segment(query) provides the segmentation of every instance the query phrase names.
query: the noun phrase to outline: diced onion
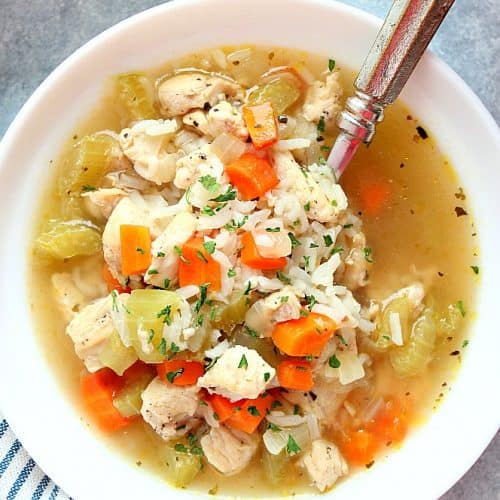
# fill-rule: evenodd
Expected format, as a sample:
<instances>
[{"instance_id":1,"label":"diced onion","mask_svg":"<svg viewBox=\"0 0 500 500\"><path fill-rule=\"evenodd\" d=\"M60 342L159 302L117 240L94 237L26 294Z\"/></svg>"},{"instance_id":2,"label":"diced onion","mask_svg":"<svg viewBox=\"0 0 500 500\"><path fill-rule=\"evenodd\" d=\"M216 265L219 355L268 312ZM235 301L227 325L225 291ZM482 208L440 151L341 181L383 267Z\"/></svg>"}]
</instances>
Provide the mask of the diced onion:
<instances>
[{"instance_id":1,"label":"diced onion","mask_svg":"<svg viewBox=\"0 0 500 500\"><path fill-rule=\"evenodd\" d=\"M237 138L229 134L223 133L216 137L211 146L212 151L218 156L222 163L227 164L236 160L244 154L246 150L246 144Z\"/></svg>"},{"instance_id":2,"label":"diced onion","mask_svg":"<svg viewBox=\"0 0 500 500\"><path fill-rule=\"evenodd\" d=\"M240 62L250 58L252 54L252 49L250 48L243 48L245 49L240 49L231 53L227 55L227 60L232 63L236 61Z\"/></svg>"},{"instance_id":3,"label":"diced onion","mask_svg":"<svg viewBox=\"0 0 500 500\"><path fill-rule=\"evenodd\" d=\"M320 429L319 425L318 420L315 414L311 413L308 413L305 418L306 418L306 421L311 439L315 440L320 438Z\"/></svg>"},{"instance_id":4,"label":"diced onion","mask_svg":"<svg viewBox=\"0 0 500 500\"><path fill-rule=\"evenodd\" d=\"M395 345L402 346L403 344L403 337L401 323L399 313L395 312L391 312L389 316L389 322L392 340Z\"/></svg>"},{"instance_id":5,"label":"diced onion","mask_svg":"<svg viewBox=\"0 0 500 500\"><path fill-rule=\"evenodd\" d=\"M342 385L346 385L351 383L364 377L365 373L363 365L355 352L351 351L346 351L342 352L338 351L336 355L341 364L338 369L339 377L339 381Z\"/></svg>"},{"instance_id":6,"label":"diced onion","mask_svg":"<svg viewBox=\"0 0 500 500\"><path fill-rule=\"evenodd\" d=\"M294 427L303 424L305 421L305 417L298 415L288 415L281 412L272 412L265 418L270 422L280 427Z\"/></svg>"},{"instance_id":7,"label":"diced onion","mask_svg":"<svg viewBox=\"0 0 500 500\"><path fill-rule=\"evenodd\" d=\"M294 138L290 139L285 139L277 141L276 147L281 150L291 150L308 148L311 144L311 140L306 138Z\"/></svg>"},{"instance_id":8,"label":"diced onion","mask_svg":"<svg viewBox=\"0 0 500 500\"><path fill-rule=\"evenodd\" d=\"M226 56L222 50L220 49L215 49L211 51L211 55L214 61L221 69L225 69L227 66L227 61Z\"/></svg>"},{"instance_id":9,"label":"diced onion","mask_svg":"<svg viewBox=\"0 0 500 500\"><path fill-rule=\"evenodd\" d=\"M175 292L186 300L193 297L199 292L199 287L198 287L194 285L187 285L187 286L180 288L179 287Z\"/></svg>"},{"instance_id":10,"label":"diced onion","mask_svg":"<svg viewBox=\"0 0 500 500\"><path fill-rule=\"evenodd\" d=\"M228 349L229 349L230 345L227 339L219 343L210 349L205 351L205 357L207 357L211 359L214 359L220 356Z\"/></svg>"}]
</instances>

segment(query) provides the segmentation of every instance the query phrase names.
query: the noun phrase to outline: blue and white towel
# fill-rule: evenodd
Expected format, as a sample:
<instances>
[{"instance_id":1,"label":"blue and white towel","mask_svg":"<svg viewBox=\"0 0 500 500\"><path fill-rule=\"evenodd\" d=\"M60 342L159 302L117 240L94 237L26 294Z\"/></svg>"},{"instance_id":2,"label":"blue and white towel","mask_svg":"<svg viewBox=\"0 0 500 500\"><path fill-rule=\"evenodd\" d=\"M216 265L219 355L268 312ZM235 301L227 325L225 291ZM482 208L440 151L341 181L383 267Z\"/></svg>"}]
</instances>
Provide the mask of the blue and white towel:
<instances>
[{"instance_id":1,"label":"blue and white towel","mask_svg":"<svg viewBox=\"0 0 500 500\"><path fill-rule=\"evenodd\" d=\"M68 500L69 497L40 469L24 449L20 442L12 432L6 420L0 415L0 500Z\"/></svg>"}]
</instances>

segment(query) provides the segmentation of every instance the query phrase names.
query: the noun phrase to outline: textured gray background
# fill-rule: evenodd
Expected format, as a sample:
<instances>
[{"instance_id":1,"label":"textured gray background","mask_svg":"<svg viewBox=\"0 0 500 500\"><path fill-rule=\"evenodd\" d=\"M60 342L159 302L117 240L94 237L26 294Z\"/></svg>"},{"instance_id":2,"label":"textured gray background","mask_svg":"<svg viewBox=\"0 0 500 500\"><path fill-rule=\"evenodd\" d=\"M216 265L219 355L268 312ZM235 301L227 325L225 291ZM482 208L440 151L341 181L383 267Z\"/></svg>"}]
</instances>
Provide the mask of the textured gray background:
<instances>
[{"instance_id":1,"label":"textured gray background","mask_svg":"<svg viewBox=\"0 0 500 500\"><path fill-rule=\"evenodd\" d=\"M0 0L0 138L24 102L47 75L63 60L82 44L106 28L127 17L162 2L151 0ZM500 121L500 25L500 0L458 0L433 43L433 50L445 60L477 93L496 120ZM500 433L495 438L483 455L467 474L445 496L441 500L500 500ZM348 0L344 2L383 17L390 4L390 0Z\"/></svg>"}]
</instances>

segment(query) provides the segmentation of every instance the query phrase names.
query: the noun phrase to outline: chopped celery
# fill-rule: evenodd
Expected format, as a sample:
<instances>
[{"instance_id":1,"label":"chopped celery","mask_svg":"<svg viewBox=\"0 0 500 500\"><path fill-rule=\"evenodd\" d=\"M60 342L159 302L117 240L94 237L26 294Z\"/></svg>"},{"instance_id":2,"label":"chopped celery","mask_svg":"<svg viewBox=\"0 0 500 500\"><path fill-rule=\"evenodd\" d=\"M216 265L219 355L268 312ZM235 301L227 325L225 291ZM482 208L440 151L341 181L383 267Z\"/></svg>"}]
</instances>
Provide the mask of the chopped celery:
<instances>
[{"instance_id":1,"label":"chopped celery","mask_svg":"<svg viewBox=\"0 0 500 500\"><path fill-rule=\"evenodd\" d=\"M121 376L125 370L133 364L137 359L137 355L134 349L130 347L127 348L122 342L119 336L118 332L114 331L102 349L99 354L99 359L103 365L112 369L116 373Z\"/></svg>"},{"instance_id":2,"label":"chopped celery","mask_svg":"<svg viewBox=\"0 0 500 500\"><path fill-rule=\"evenodd\" d=\"M262 456L262 462L264 471L267 478L271 484L275 485L282 482L287 476L290 463L290 460L285 451L283 451L277 455L273 455L264 449Z\"/></svg>"},{"instance_id":3,"label":"chopped celery","mask_svg":"<svg viewBox=\"0 0 500 500\"><path fill-rule=\"evenodd\" d=\"M92 255L100 251L102 247L101 237L100 233L89 224L82 220L64 221L51 220L49 223L47 231L41 233L35 240L35 249L40 252L56 259L65 259L77 256L87 256Z\"/></svg>"},{"instance_id":4,"label":"chopped celery","mask_svg":"<svg viewBox=\"0 0 500 500\"><path fill-rule=\"evenodd\" d=\"M191 482L202 469L202 462L200 456L194 455L186 451L178 451L173 447L166 445L161 447L159 451L161 459L165 463L167 470L167 477L171 483L178 487L185 487Z\"/></svg>"},{"instance_id":5,"label":"chopped celery","mask_svg":"<svg viewBox=\"0 0 500 500\"><path fill-rule=\"evenodd\" d=\"M297 83L288 78L278 78L266 84L260 85L250 92L248 96L248 103L254 105L269 101L272 105L276 114L281 114L299 99L301 93Z\"/></svg>"},{"instance_id":6,"label":"chopped celery","mask_svg":"<svg viewBox=\"0 0 500 500\"><path fill-rule=\"evenodd\" d=\"M132 417L140 414L142 403L142 399L141 395L153 378L153 374L145 372L139 377L119 391L119 392L113 399L113 404L118 410L123 417Z\"/></svg>"},{"instance_id":7,"label":"chopped celery","mask_svg":"<svg viewBox=\"0 0 500 500\"><path fill-rule=\"evenodd\" d=\"M148 363L157 363L162 361L166 355L167 347L163 335L164 323L168 322L179 307L179 296L175 293L170 291L155 289L139 289L133 290L127 304L126 322L132 345L140 359Z\"/></svg>"},{"instance_id":8,"label":"chopped celery","mask_svg":"<svg viewBox=\"0 0 500 500\"><path fill-rule=\"evenodd\" d=\"M410 337L403 347L394 347L390 352L390 361L396 373L401 376L414 376L421 372L431 360L435 344L438 326L434 311L427 307L415 323Z\"/></svg>"},{"instance_id":9,"label":"chopped celery","mask_svg":"<svg viewBox=\"0 0 500 500\"><path fill-rule=\"evenodd\" d=\"M244 325L236 329L232 340L236 344L244 346L257 351L267 363L273 366L276 366L280 360L273 343L270 338L259 338L253 335L251 330L249 331Z\"/></svg>"},{"instance_id":10,"label":"chopped celery","mask_svg":"<svg viewBox=\"0 0 500 500\"><path fill-rule=\"evenodd\" d=\"M76 143L66 161L66 167L64 175L61 178L60 190L61 194L72 195L74 196L79 195L83 192L97 188L100 184L103 177L112 167L113 161L120 156L120 148L118 142L111 136L104 134L96 134L94 135L85 136Z\"/></svg>"},{"instance_id":11,"label":"chopped celery","mask_svg":"<svg viewBox=\"0 0 500 500\"><path fill-rule=\"evenodd\" d=\"M402 296L394 298L383 310L374 333L376 347L380 350L385 350L393 344L391 338L390 317L392 313L398 313L402 331L403 341L406 342L410 335L411 327L411 306L407 295L402 295Z\"/></svg>"},{"instance_id":12,"label":"chopped celery","mask_svg":"<svg viewBox=\"0 0 500 500\"><path fill-rule=\"evenodd\" d=\"M65 220L78 219L83 219L87 216L87 212L84 206L83 198L79 197L63 195L60 202L60 206L59 213L61 218Z\"/></svg>"},{"instance_id":13,"label":"chopped celery","mask_svg":"<svg viewBox=\"0 0 500 500\"><path fill-rule=\"evenodd\" d=\"M228 305L220 308L214 323L215 327L229 333L233 331L236 326L242 324L245 319L245 315L249 307L247 296L238 293L237 296L230 300Z\"/></svg>"},{"instance_id":14,"label":"chopped celery","mask_svg":"<svg viewBox=\"0 0 500 500\"><path fill-rule=\"evenodd\" d=\"M127 122L146 119L153 119L159 117L155 109L153 103L153 88L151 83L145 76L138 73L128 73L117 76L117 94L121 103L126 110L128 115Z\"/></svg>"}]
</instances>

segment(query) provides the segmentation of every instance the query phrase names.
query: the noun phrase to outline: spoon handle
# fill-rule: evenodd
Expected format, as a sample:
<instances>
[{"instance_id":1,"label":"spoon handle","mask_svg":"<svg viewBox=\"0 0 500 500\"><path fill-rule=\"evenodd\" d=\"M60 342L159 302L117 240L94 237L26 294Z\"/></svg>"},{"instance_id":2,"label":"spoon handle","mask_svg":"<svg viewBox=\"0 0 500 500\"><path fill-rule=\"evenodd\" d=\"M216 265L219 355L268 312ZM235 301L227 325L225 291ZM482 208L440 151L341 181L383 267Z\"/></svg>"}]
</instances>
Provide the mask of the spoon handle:
<instances>
[{"instance_id":1,"label":"spoon handle","mask_svg":"<svg viewBox=\"0 0 500 500\"><path fill-rule=\"evenodd\" d=\"M370 143L374 135L376 123L382 121L384 107L394 102L399 95L437 30L453 4L455 0L395 0L362 66L354 85L356 89L355 95L347 99L345 109L339 116L338 123L341 131L330 154L327 162L339 179L360 143Z\"/></svg>"}]
</instances>

